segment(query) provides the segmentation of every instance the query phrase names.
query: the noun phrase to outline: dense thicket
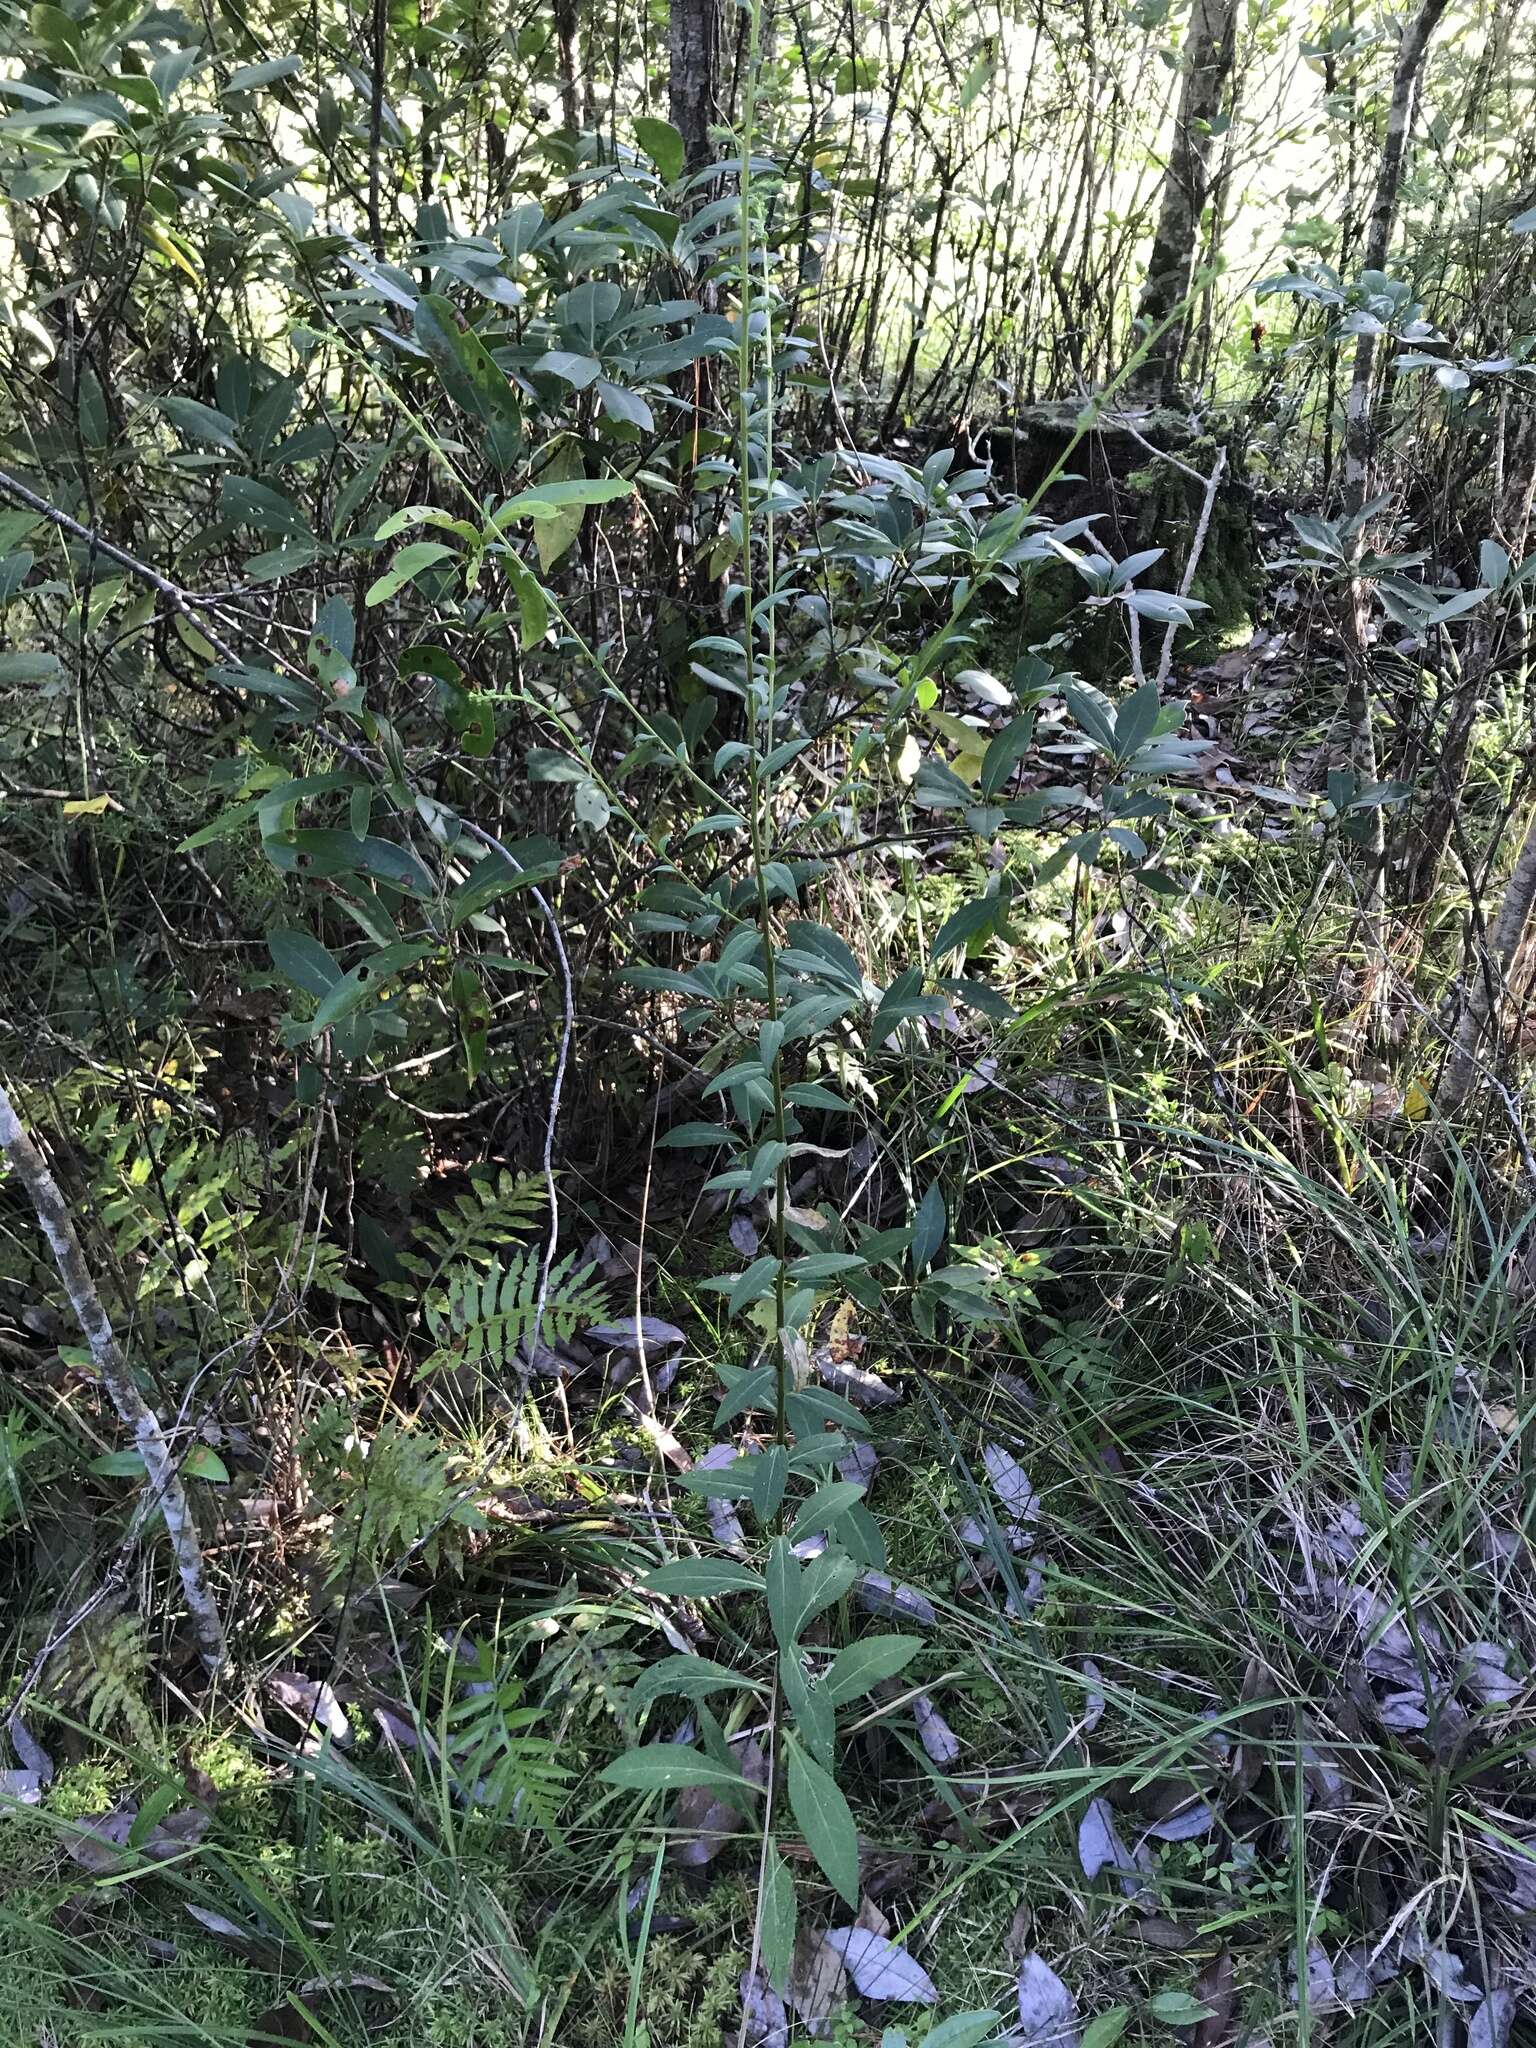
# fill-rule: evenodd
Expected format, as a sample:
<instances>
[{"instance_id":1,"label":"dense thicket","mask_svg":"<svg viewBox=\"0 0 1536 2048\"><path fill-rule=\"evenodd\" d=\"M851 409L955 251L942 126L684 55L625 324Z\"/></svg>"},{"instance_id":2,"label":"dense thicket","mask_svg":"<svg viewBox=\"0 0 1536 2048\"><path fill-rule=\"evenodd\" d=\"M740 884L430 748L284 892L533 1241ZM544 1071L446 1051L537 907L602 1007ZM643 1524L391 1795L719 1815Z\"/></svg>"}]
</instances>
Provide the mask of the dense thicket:
<instances>
[{"instance_id":1,"label":"dense thicket","mask_svg":"<svg viewBox=\"0 0 1536 2048\"><path fill-rule=\"evenodd\" d=\"M1520 1723L1530 1677L1528 927L1536 892L1530 529L1536 481L1536 42L1518 7L1424 0L1400 14L1065 0L1016 5L437 0L182 9L69 0L0 19L0 869L5 877L0 1534L10 1565L1 1906L17 1957L0 2015L17 2039L601 2044L1396 2041L1501 2048L1527 2023L1536 1807Z\"/></svg>"}]
</instances>

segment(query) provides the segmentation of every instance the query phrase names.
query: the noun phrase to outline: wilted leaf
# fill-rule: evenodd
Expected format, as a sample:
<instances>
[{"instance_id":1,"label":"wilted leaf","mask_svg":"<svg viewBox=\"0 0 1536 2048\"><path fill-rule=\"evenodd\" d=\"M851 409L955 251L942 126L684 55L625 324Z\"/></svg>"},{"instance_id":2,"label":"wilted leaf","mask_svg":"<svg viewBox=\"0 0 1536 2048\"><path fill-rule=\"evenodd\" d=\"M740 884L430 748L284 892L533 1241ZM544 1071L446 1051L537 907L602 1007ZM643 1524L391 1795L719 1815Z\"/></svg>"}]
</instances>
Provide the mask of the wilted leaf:
<instances>
[{"instance_id":1,"label":"wilted leaf","mask_svg":"<svg viewBox=\"0 0 1536 2048\"><path fill-rule=\"evenodd\" d=\"M1224 1949L1204 1970L1194 1986L1194 1997L1208 2008L1207 2016L1197 2027L1192 2048L1235 2048L1236 1977L1231 1952Z\"/></svg>"},{"instance_id":2,"label":"wilted leaf","mask_svg":"<svg viewBox=\"0 0 1536 2048\"><path fill-rule=\"evenodd\" d=\"M309 1730L317 1730L330 1735L339 1747L348 1747L352 1738L352 1729L344 1710L329 1682L311 1679L294 1670L281 1670L270 1674L265 1681L265 1688L276 1703Z\"/></svg>"},{"instance_id":3,"label":"wilted leaf","mask_svg":"<svg viewBox=\"0 0 1536 2048\"><path fill-rule=\"evenodd\" d=\"M788 2017L784 2003L760 1972L742 1974L739 1987L745 2023L744 2048L786 2048L789 2040Z\"/></svg>"},{"instance_id":4,"label":"wilted leaf","mask_svg":"<svg viewBox=\"0 0 1536 2048\"><path fill-rule=\"evenodd\" d=\"M983 1459L990 1482L1009 1522L1021 1523L1034 1519L1038 1510L1036 1495L1027 1474L1017 1460L1001 1446L989 1445L984 1448Z\"/></svg>"},{"instance_id":5,"label":"wilted leaf","mask_svg":"<svg viewBox=\"0 0 1536 2048\"><path fill-rule=\"evenodd\" d=\"M848 1980L841 1956L814 1930L802 1929L797 1938L786 1990L787 2001L805 2024L811 2038L824 2038L827 2018L846 1998Z\"/></svg>"},{"instance_id":6,"label":"wilted leaf","mask_svg":"<svg viewBox=\"0 0 1536 2048\"><path fill-rule=\"evenodd\" d=\"M1477 2002L1482 1996L1481 1991L1468 1981L1465 1963L1443 1946L1428 1944L1418 1929L1412 1929L1404 1936L1402 1947L1405 1959L1418 1963L1435 1990L1452 2001L1462 2003Z\"/></svg>"},{"instance_id":7,"label":"wilted leaf","mask_svg":"<svg viewBox=\"0 0 1536 2048\"><path fill-rule=\"evenodd\" d=\"M961 1752L960 1742L947 1722L926 1694L917 1694L912 1701L912 1709L921 1743L930 1760L941 1769L947 1769L957 1762Z\"/></svg>"},{"instance_id":8,"label":"wilted leaf","mask_svg":"<svg viewBox=\"0 0 1536 2048\"><path fill-rule=\"evenodd\" d=\"M1090 1882L1106 1867L1121 1871L1131 1868L1130 1855L1116 1829L1113 1810L1106 1799L1099 1797L1091 1801L1078 1827L1078 1855L1084 1875Z\"/></svg>"},{"instance_id":9,"label":"wilted leaf","mask_svg":"<svg viewBox=\"0 0 1536 2048\"><path fill-rule=\"evenodd\" d=\"M596 1350L636 1349L642 1338L648 1351L663 1351L686 1344L686 1335L680 1328L660 1318L644 1316L639 1318L625 1318L610 1324L589 1327L584 1333L584 1340Z\"/></svg>"},{"instance_id":10,"label":"wilted leaf","mask_svg":"<svg viewBox=\"0 0 1536 2048\"><path fill-rule=\"evenodd\" d=\"M1508 2048L1517 2011L1516 2002L1512 1993L1497 1989L1488 1995L1473 2014L1468 2027L1467 2048Z\"/></svg>"},{"instance_id":11,"label":"wilted leaf","mask_svg":"<svg viewBox=\"0 0 1536 2048\"><path fill-rule=\"evenodd\" d=\"M900 1392L879 1376L849 1361L840 1362L833 1359L824 1347L813 1354L813 1363L820 1379L833 1390L860 1408L876 1408L896 1404L901 1400Z\"/></svg>"},{"instance_id":12,"label":"wilted leaf","mask_svg":"<svg viewBox=\"0 0 1536 2048\"><path fill-rule=\"evenodd\" d=\"M1206 1802L1197 1802L1153 1823L1144 1830L1146 1836L1168 1842L1180 1842L1198 1838L1211 1830L1215 1823L1215 1814Z\"/></svg>"},{"instance_id":13,"label":"wilted leaf","mask_svg":"<svg viewBox=\"0 0 1536 2048\"><path fill-rule=\"evenodd\" d=\"M929 2005L937 2002L938 1992L927 1972L905 1951L880 1934L860 1927L829 1930L823 1938L826 1944L838 1952L860 1995L873 2001L893 2001Z\"/></svg>"},{"instance_id":14,"label":"wilted leaf","mask_svg":"<svg viewBox=\"0 0 1536 2048\"><path fill-rule=\"evenodd\" d=\"M856 1596L860 1605L868 1612L900 1619L914 1621L924 1626L933 1626L937 1618L932 1602L923 1594L910 1586L894 1583L884 1574L869 1570L859 1579Z\"/></svg>"},{"instance_id":15,"label":"wilted leaf","mask_svg":"<svg viewBox=\"0 0 1536 2048\"><path fill-rule=\"evenodd\" d=\"M28 1771L34 1773L42 1785L50 1782L54 1774L52 1759L31 1733L22 1715L19 1711L11 1713L7 1726L11 1744L22 1766Z\"/></svg>"},{"instance_id":16,"label":"wilted leaf","mask_svg":"<svg viewBox=\"0 0 1536 2048\"><path fill-rule=\"evenodd\" d=\"M140 1808L127 1805L97 1819L77 1824L67 1847L72 1859L95 1875L112 1875L132 1868L142 1860L163 1862L179 1856L202 1841L213 1816L205 1806L189 1807L165 1814L133 1848L128 1846L139 1819Z\"/></svg>"},{"instance_id":17,"label":"wilted leaf","mask_svg":"<svg viewBox=\"0 0 1536 2048\"><path fill-rule=\"evenodd\" d=\"M1037 1952L1030 1952L1019 1965L1017 1989L1020 2028L1017 2040L1031 2048L1080 2048L1078 2009L1072 1992Z\"/></svg>"}]
</instances>

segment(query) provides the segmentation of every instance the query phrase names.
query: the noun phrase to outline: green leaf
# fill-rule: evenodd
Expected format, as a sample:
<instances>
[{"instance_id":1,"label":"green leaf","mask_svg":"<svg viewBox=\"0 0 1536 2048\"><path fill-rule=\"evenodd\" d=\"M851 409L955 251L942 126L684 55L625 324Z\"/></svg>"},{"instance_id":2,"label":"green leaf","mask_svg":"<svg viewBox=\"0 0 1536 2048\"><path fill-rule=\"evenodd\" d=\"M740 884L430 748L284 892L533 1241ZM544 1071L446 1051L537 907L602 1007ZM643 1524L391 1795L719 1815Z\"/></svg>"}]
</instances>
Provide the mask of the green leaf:
<instances>
[{"instance_id":1,"label":"green leaf","mask_svg":"<svg viewBox=\"0 0 1536 2048\"><path fill-rule=\"evenodd\" d=\"M266 934L268 949L277 972L290 984L317 998L324 999L342 976L342 969L331 953L306 931L277 927Z\"/></svg>"},{"instance_id":2,"label":"green leaf","mask_svg":"<svg viewBox=\"0 0 1536 2048\"><path fill-rule=\"evenodd\" d=\"M520 454L523 442L521 412L515 392L482 343L462 322L451 303L440 295L429 293L418 299L413 316L415 338L429 357L445 390L456 405L483 423L487 429L487 450L496 469L509 469Z\"/></svg>"},{"instance_id":3,"label":"green leaf","mask_svg":"<svg viewBox=\"0 0 1536 2048\"><path fill-rule=\"evenodd\" d=\"M355 966L341 977L322 999L311 1025L313 1035L320 1036L372 997L389 978L438 950L430 943L401 943L386 947Z\"/></svg>"},{"instance_id":4,"label":"green leaf","mask_svg":"<svg viewBox=\"0 0 1536 2048\"><path fill-rule=\"evenodd\" d=\"M438 542L417 542L409 545L397 554L389 570L372 583L365 594L365 604L371 607L386 601L408 585L422 571L454 554L454 549L447 544Z\"/></svg>"},{"instance_id":5,"label":"green leaf","mask_svg":"<svg viewBox=\"0 0 1536 2048\"><path fill-rule=\"evenodd\" d=\"M598 505L629 497L633 491L633 483L623 479L572 478L538 483L504 503L494 516L492 524L498 527L510 518L549 518L564 510Z\"/></svg>"},{"instance_id":6,"label":"green leaf","mask_svg":"<svg viewBox=\"0 0 1536 2048\"><path fill-rule=\"evenodd\" d=\"M628 1789L648 1790L702 1787L730 1794L756 1793L759 1789L733 1770L689 1747L671 1743L648 1745L619 1756L599 1774L602 1782Z\"/></svg>"},{"instance_id":7,"label":"green leaf","mask_svg":"<svg viewBox=\"0 0 1536 2048\"><path fill-rule=\"evenodd\" d=\"M154 405L176 428L184 437L200 441L236 454L240 453L234 421L223 413L187 397L176 395L162 395L153 401Z\"/></svg>"},{"instance_id":8,"label":"green leaf","mask_svg":"<svg viewBox=\"0 0 1536 2048\"><path fill-rule=\"evenodd\" d=\"M797 1910L792 1872L771 1836L766 1845L762 1874L759 1917L762 1967L771 1985L782 1994L787 1983L795 1942Z\"/></svg>"},{"instance_id":9,"label":"green leaf","mask_svg":"<svg viewBox=\"0 0 1536 2048\"><path fill-rule=\"evenodd\" d=\"M223 96L253 90L298 74L302 68L302 61L298 55L289 55L242 67L232 72L223 88Z\"/></svg>"},{"instance_id":10,"label":"green leaf","mask_svg":"<svg viewBox=\"0 0 1536 2048\"><path fill-rule=\"evenodd\" d=\"M990 798L997 794L1013 770L1028 752L1033 738L1035 713L1030 709L1014 719L990 741L983 757L978 782L978 790L983 797Z\"/></svg>"},{"instance_id":11,"label":"green leaf","mask_svg":"<svg viewBox=\"0 0 1536 2048\"><path fill-rule=\"evenodd\" d=\"M26 684L50 681L63 672L56 655L44 652L14 651L0 655L0 684Z\"/></svg>"},{"instance_id":12,"label":"green leaf","mask_svg":"<svg viewBox=\"0 0 1536 2048\"><path fill-rule=\"evenodd\" d=\"M1210 2016L1212 2009L1187 1993L1170 1989L1157 1995L1149 2001L1149 2012L1162 2024L1179 2027L1194 2026Z\"/></svg>"},{"instance_id":13,"label":"green leaf","mask_svg":"<svg viewBox=\"0 0 1536 2048\"><path fill-rule=\"evenodd\" d=\"M936 1180L929 1184L914 1218L911 1251L912 1271L918 1276L925 1272L944 1243L948 1225L947 1213L941 1184Z\"/></svg>"},{"instance_id":14,"label":"green leaf","mask_svg":"<svg viewBox=\"0 0 1536 2048\"><path fill-rule=\"evenodd\" d=\"M182 1475L217 1484L228 1484L231 1476L223 1459L209 1446L200 1443L193 1445L179 1462ZM125 1449L103 1454L90 1462L88 1469L98 1476L143 1479L146 1469L141 1453L135 1449Z\"/></svg>"},{"instance_id":15,"label":"green leaf","mask_svg":"<svg viewBox=\"0 0 1536 2048\"><path fill-rule=\"evenodd\" d=\"M821 1688L836 1706L868 1693L874 1686L897 1675L923 1647L921 1638L896 1634L885 1634L864 1638L846 1646L838 1652L822 1681Z\"/></svg>"},{"instance_id":16,"label":"green leaf","mask_svg":"<svg viewBox=\"0 0 1536 2048\"><path fill-rule=\"evenodd\" d=\"M974 2048L986 2039L1001 2022L1001 2016L997 2011L985 2010L955 2015L940 2024L925 2037L924 2048ZM1086 2035L1081 2048L1089 2048Z\"/></svg>"},{"instance_id":17,"label":"green leaf","mask_svg":"<svg viewBox=\"0 0 1536 2048\"><path fill-rule=\"evenodd\" d=\"M666 184L674 184L682 174L686 156L684 139L679 130L666 120L649 116L635 118L634 128L637 141Z\"/></svg>"},{"instance_id":18,"label":"green leaf","mask_svg":"<svg viewBox=\"0 0 1536 2048\"><path fill-rule=\"evenodd\" d=\"M770 1551L766 1571L767 1601L771 1623L779 1649L788 1655L796 1645L801 1617L801 1567L787 1539L781 1535L775 1539Z\"/></svg>"},{"instance_id":19,"label":"green leaf","mask_svg":"<svg viewBox=\"0 0 1536 2048\"><path fill-rule=\"evenodd\" d=\"M790 1278L797 1281L818 1281L863 1268L867 1262L860 1254L827 1252L808 1254L793 1260L789 1267Z\"/></svg>"},{"instance_id":20,"label":"green leaf","mask_svg":"<svg viewBox=\"0 0 1536 2048\"><path fill-rule=\"evenodd\" d=\"M724 1690L757 1689L754 1682L708 1659L696 1655L678 1654L664 1659L641 1674L631 1691L631 1705L637 1709L665 1696L680 1696L696 1702Z\"/></svg>"},{"instance_id":21,"label":"green leaf","mask_svg":"<svg viewBox=\"0 0 1536 2048\"><path fill-rule=\"evenodd\" d=\"M1081 2048L1112 2048L1121 2040L1130 2017L1130 2007L1115 2007L1096 2017L1088 2026L1082 2035Z\"/></svg>"},{"instance_id":22,"label":"green leaf","mask_svg":"<svg viewBox=\"0 0 1536 2048\"><path fill-rule=\"evenodd\" d=\"M806 1754L794 1737L786 1733L785 1742L788 1757L787 1786L790 1806L806 1844L824 1874L852 1909L859 1905L859 1853L857 1832L848 1803L830 1773Z\"/></svg>"},{"instance_id":23,"label":"green leaf","mask_svg":"<svg viewBox=\"0 0 1536 2048\"><path fill-rule=\"evenodd\" d=\"M725 1146L735 1148L740 1142L739 1135L723 1125L704 1122L692 1121L673 1127L658 1140L658 1148L695 1148Z\"/></svg>"},{"instance_id":24,"label":"green leaf","mask_svg":"<svg viewBox=\"0 0 1536 2048\"><path fill-rule=\"evenodd\" d=\"M932 944L931 958L936 962L958 947L969 949L974 942L997 934L1006 924L1012 901L1011 894L1005 883L1000 885L996 893L986 895L960 907L949 916L940 928Z\"/></svg>"},{"instance_id":25,"label":"green leaf","mask_svg":"<svg viewBox=\"0 0 1536 2048\"><path fill-rule=\"evenodd\" d=\"M815 1531L830 1531L841 1517L864 1498L865 1488L858 1482L838 1479L824 1484L803 1504L789 1532L789 1540L794 1544Z\"/></svg>"},{"instance_id":26,"label":"green leaf","mask_svg":"<svg viewBox=\"0 0 1536 2048\"><path fill-rule=\"evenodd\" d=\"M689 1598L708 1598L739 1591L751 1590L762 1591L765 1584L761 1576L747 1567L730 1561L680 1560L660 1567L646 1575L640 1582L644 1590L671 1594Z\"/></svg>"}]
</instances>

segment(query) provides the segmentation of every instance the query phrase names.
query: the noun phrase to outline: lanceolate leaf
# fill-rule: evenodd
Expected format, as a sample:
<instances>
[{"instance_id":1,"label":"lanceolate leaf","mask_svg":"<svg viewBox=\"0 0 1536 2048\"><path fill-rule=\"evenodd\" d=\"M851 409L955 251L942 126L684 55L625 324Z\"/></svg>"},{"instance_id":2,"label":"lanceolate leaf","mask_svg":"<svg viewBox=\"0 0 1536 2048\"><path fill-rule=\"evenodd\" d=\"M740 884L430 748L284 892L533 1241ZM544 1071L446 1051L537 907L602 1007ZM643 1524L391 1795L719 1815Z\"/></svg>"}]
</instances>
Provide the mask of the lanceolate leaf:
<instances>
[{"instance_id":1,"label":"lanceolate leaf","mask_svg":"<svg viewBox=\"0 0 1536 2048\"><path fill-rule=\"evenodd\" d=\"M857 1831L847 1802L830 1773L808 1756L792 1736L786 1735L788 1795L791 1809L812 1855L830 1882L851 1907L857 1907L859 1892L859 1856Z\"/></svg>"},{"instance_id":2,"label":"lanceolate leaf","mask_svg":"<svg viewBox=\"0 0 1536 2048\"><path fill-rule=\"evenodd\" d=\"M735 1771L696 1750L674 1743L660 1743L629 1751L615 1759L599 1774L603 1782L624 1788L646 1790L706 1787L719 1792L745 1796L760 1790Z\"/></svg>"}]
</instances>

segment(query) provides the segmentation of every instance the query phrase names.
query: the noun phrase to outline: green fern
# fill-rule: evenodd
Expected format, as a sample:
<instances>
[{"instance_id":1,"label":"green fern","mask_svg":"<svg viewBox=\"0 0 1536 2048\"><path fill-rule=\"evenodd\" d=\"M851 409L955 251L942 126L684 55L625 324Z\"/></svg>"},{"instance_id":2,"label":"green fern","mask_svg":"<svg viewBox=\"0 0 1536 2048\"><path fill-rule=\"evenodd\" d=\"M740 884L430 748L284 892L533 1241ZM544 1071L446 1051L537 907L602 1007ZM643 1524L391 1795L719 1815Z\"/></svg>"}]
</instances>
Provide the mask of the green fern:
<instances>
[{"instance_id":1,"label":"green fern","mask_svg":"<svg viewBox=\"0 0 1536 2048\"><path fill-rule=\"evenodd\" d=\"M349 1413L337 1402L321 1410L306 1434L302 1453L307 1479L332 1514L332 1579L362 1571L375 1575L419 1556L429 1568L461 1574L471 1537L485 1528L485 1519L466 1496L467 1461L447 1450L432 1432L391 1419L384 1422L370 1440L361 1437Z\"/></svg>"},{"instance_id":2,"label":"green fern","mask_svg":"<svg viewBox=\"0 0 1536 2048\"><path fill-rule=\"evenodd\" d=\"M532 1335L538 1310L543 1253L538 1247L526 1247L492 1259L485 1270L466 1264L451 1275L443 1289L426 1301L425 1316L436 1349L423 1368L424 1373L462 1364L489 1371L509 1366L520 1343ZM602 1288L589 1277L594 1270L590 1263L577 1267L572 1253L551 1266L543 1307L540 1337L547 1343L557 1343L605 1317L606 1303Z\"/></svg>"},{"instance_id":3,"label":"green fern","mask_svg":"<svg viewBox=\"0 0 1536 2048\"><path fill-rule=\"evenodd\" d=\"M123 1729L145 1751L159 1753L160 1739L146 1702L150 1660L142 1623L136 1616L121 1613L94 1616L70 1635L50 1662L49 1688L60 1706L98 1733Z\"/></svg>"},{"instance_id":4,"label":"green fern","mask_svg":"<svg viewBox=\"0 0 1536 2048\"><path fill-rule=\"evenodd\" d=\"M572 1774L560 1760L557 1742L534 1733L541 1711L523 1705L523 1684L506 1667L489 1644L459 1644L454 1651L452 1667L453 1693L445 1709L449 1754L462 1791L498 1821L537 1828L558 1843L561 1839L557 1816Z\"/></svg>"},{"instance_id":5,"label":"green fern","mask_svg":"<svg viewBox=\"0 0 1536 2048\"><path fill-rule=\"evenodd\" d=\"M511 1237L531 1229L539 1222L547 1202L547 1192L541 1178L502 1170L494 1176L478 1174L453 1202L415 1226L412 1246L399 1256L406 1269L433 1282L458 1262L483 1265L493 1262Z\"/></svg>"}]
</instances>

